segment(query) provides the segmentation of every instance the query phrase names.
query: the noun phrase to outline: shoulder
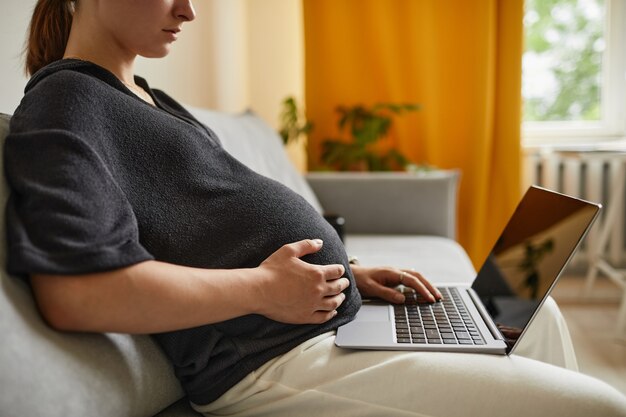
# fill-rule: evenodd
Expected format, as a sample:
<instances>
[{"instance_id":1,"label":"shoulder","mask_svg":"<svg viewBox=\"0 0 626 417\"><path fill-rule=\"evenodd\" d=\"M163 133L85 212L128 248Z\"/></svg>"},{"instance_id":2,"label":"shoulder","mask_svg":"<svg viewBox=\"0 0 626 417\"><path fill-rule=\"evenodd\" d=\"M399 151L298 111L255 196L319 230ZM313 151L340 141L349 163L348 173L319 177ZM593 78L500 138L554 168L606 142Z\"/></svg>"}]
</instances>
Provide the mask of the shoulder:
<instances>
[{"instance_id":1,"label":"shoulder","mask_svg":"<svg viewBox=\"0 0 626 417\"><path fill-rule=\"evenodd\" d=\"M106 92L106 90L114 90L111 86L107 85L100 80L90 75L83 73L70 70L61 70L48 76L40 81L26 92L24 100L28 102L37 100L41 105L50 107L61 105L97 104L99 100L95 94Z\"/></svg>"},{"instance_id":2,"label":"shoulder","mask_svg":"<svg viewBox=\"0 0 626 417\"><path fill-rule=\"evenodd\" d=\"M50 129L66 129L82 119L92 119L106 109L106 105L114 99L115 89L98 79L87 74L69 70L61 70L49 75L27 90L11 121L11 132L27 130Z\"/></svg>"}]
</instances>

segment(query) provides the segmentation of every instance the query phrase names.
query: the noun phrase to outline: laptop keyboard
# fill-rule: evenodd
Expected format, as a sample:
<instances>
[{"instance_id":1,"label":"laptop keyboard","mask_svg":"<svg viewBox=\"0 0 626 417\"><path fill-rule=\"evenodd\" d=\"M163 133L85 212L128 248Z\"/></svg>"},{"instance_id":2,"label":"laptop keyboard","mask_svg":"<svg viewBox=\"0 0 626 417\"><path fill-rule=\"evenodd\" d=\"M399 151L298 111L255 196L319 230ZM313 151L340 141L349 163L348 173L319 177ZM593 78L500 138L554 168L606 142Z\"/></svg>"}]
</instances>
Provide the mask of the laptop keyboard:
<instances>
[{"instance_id":1,"label":"laptop keyboard","mask_svg":"<svg viewBox=\"0 0 626 417\"><path fill-rule=\"evenodd\" d=\"M466 309L457 288L445 288L440 289L444 299L440 302L432 303L427 302L423 297L407 287L404 292L406 299L404 305L394 305L396 336L397 343L463 345L481 345L485 344L472 318Z\"/></svg>"}]
</instances>

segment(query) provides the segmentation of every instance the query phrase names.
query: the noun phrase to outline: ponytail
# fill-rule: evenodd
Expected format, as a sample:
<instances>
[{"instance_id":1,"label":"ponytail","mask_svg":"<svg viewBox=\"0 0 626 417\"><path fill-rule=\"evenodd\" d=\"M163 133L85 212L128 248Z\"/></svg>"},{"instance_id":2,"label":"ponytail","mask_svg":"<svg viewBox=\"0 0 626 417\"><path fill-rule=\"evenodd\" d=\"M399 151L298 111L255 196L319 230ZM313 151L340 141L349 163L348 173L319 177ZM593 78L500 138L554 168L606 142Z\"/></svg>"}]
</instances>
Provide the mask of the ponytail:
<instances>
[{"instance_id":1,"label":"ponytail","mask_svg":"<svg viewBox=\"0 0 626 417\"><path fill-rule=\"evenodd\" d=\"M33 13L31 20L25 54L26 52L26 63L25 67L27 74L31 75L46 65L63 57L69 37L75 6L75 0L38 0Z\"/></svg>"}]
</instances>

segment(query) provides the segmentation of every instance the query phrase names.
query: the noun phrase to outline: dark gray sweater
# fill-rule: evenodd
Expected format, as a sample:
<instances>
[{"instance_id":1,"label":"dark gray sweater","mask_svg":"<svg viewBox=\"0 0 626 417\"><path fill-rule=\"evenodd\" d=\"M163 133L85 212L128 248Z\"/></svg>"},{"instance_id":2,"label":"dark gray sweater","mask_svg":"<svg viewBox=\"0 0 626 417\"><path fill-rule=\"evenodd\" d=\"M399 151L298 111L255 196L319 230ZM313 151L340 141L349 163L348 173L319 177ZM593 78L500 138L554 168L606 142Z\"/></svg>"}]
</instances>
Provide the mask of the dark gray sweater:
<instances>
[{"instance_id":1,"label":"dark gray sweater","mask_svg":"<svg viewBox=\"0 0 626 417\"><path fill-rule=\"evenodd\" d=\"M286 187L247 168L224 150L213 132L193 118L184 108L162 92L150 89L143 79L136 79L150 93L157 105L157 109L140 100L111 73L91 63L75 60L62 60L48 66L33 76L26 88L26 93L11 122L11 131L5 146L6 173L12 192L7 208L8 268L10 273L24 276L33 273L72 274L111 270L151 259L200 268L254 268L284 244L308 238L321 238L326 243L320 252L302 259L317 264L343 263L353 284L346 291L347 298L334 319L322 325L290 325L276 322L259 315L249 315L217 324L153 335L173 364L176 373L191 401L200 404L210 403L252 371L270 359L291 349L304 341L349 321L359 308L360 300L341 242L332 228L304 199ZM291 279L286 269L284 279Z\"/></svg>"}]
</instances>

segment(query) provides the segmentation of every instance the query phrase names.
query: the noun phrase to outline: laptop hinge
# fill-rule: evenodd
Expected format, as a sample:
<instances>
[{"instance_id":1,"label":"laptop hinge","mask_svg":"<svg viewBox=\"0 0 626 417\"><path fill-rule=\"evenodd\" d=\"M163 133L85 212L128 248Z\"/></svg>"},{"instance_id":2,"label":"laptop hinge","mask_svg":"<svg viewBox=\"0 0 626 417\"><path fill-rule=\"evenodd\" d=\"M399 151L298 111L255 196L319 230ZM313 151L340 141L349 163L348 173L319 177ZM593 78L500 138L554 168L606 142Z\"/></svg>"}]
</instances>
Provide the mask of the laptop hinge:
<instances>
[{"instance_id":1,"label":"laptop hinge","mask_svg":"<svg viewBox=\"0 0 626 417\"><path fill-rule=\"evenodd\" d=\"M467 291L473 303L476 307L484 322L485 323L495 339L500 340L505 340L501 333L497 328L491 317L486 310L476 292L472 288L468 288Z\"/></svg>"}]
</instances>

